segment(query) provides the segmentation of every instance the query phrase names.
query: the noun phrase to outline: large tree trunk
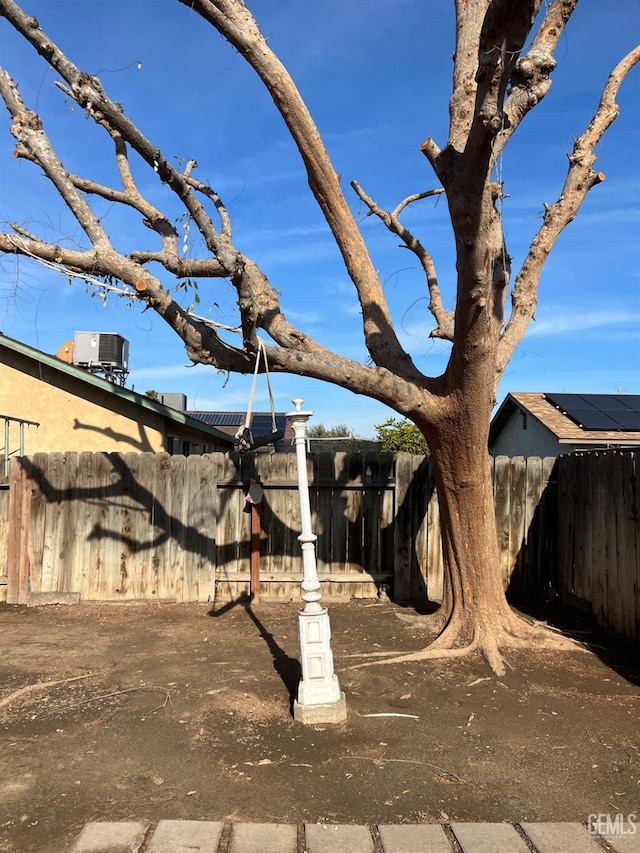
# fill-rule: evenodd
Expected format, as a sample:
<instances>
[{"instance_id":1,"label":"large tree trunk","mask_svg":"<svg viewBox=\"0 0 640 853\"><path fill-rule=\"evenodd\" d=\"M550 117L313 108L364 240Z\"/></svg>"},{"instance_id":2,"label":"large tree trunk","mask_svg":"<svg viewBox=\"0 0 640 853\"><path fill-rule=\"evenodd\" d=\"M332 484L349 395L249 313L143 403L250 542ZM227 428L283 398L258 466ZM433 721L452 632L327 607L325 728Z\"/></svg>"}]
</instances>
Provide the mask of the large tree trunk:
<instances>
[{"instance_id":1,"label":"large tree trunk","mask_svg":"<svg viewBox=\"0 0 640 853\"><path fill-rule=\"evenodd\" d=\"M443 597L439 610L428 618L438 635L428 647L408 654L394 655L389 652L371 653L379 660L358 666L465 656L478 651L497 675L505 674L505 666L502 654L506 649L530 647L564 649L577 649L574 643L522 618L508 605L502 578L496 528L491 465L487 448L492 397L487 393L488 382L479 383L477 374L473 381L474 391L468 389L449 395L435 423L419 423L430 448L438 497L444 564L444 584Z\"/></svg>"},{"instance_id":2,"label":"large tree trunk","mask_svg":"<svg viewBox=\"0 0 640 853\"><path fill-rule=\"evenodd\" d=\"M431 649L465 647L479 648L495 671L503 671L499 650L507 635L520 632L520 621L507 604L501 574L495 522L492 475L487 448L489 413L469 412L465 404L429 439L439 504L445 576L443 601L441 606L444 628Z\"/></svg>"}]
</instances>

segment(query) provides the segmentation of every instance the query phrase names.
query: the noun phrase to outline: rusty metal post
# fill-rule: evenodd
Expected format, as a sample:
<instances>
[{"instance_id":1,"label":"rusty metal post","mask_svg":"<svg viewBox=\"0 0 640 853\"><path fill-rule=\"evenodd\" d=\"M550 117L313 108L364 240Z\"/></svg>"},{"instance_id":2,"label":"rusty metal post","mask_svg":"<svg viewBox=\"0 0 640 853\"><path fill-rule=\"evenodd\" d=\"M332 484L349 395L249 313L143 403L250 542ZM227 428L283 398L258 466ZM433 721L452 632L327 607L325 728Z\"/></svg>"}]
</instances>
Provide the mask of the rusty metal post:
<instances>
[{"instance_id":1,"label":"rusty metal post","mask_svg":"<svg viewBox=\"0 0 640 853\"><path fill-rule=\"evenodd\" d=\"M250 595L252 603L258 603L260 596L260 531L261 527L260 520L260 507L256 504L251 504L251 544L250 567Z\"/></svg>"}]
</instances>

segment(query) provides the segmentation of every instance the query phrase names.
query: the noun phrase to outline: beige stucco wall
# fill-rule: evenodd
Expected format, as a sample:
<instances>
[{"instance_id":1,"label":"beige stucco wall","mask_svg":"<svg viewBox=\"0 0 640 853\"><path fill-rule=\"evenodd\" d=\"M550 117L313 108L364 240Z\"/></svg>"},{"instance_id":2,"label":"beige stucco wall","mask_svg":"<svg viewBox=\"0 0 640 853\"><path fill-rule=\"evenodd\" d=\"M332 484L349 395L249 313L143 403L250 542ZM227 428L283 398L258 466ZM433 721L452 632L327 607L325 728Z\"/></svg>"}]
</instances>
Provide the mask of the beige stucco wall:
<instances>
[{"instance_id":1,"label":"beige stucco wall","mask_svg":"<svg viewBox=\"0 0 640 853\"><path fill-rule=\"evenodd\" d=\"M166 449L166 422L164 416L119 398L108 388L104 390L62 373L46 365L28 361L15 353L2 353L9 363L0 363L0 415L38 422L40 427L24 426L24 455L30 455L36 452L88 451L95 452L129 452L162 451ZM19 425L11 422L9 448L11 454L19 449ZM179 424L170 424L169 431L183 434ZM4 446L4 436L0 436L0 443Z\"/></svg>"}]
</instances>

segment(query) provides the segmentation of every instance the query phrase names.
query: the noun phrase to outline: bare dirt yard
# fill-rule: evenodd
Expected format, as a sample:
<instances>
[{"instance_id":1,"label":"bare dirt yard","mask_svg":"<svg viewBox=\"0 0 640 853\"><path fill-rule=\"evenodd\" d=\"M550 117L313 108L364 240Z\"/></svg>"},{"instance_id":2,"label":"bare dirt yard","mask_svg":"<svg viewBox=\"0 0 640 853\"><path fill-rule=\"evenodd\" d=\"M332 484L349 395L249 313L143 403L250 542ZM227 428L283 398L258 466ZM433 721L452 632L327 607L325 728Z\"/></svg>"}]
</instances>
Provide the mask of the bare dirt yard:
<instances>
[{"instance_id":1,"label":"bare dirt yard","mask_svg":"<svg viewBox=\"0 0 640 853\"><path fill-rule=\"evenodd\" d=\"M306 727L291 719L290 698L298 677L297 603L262 603L254 606L122 605L29 608L0 605L0 851L58 853L89 820L163 819L359 823L475 821L586 821L589 813L640 813L640 672L629 655L584 632L580 637L595 646L595 651L510 653L507 676L496 678L478 657L446 662L407 663L354 669L359 654L382 650L414 651L429 642L424 618L411 608L368 601L329 605L336 669L349 706L346 724Z\"/></svg>"}]
</instances>

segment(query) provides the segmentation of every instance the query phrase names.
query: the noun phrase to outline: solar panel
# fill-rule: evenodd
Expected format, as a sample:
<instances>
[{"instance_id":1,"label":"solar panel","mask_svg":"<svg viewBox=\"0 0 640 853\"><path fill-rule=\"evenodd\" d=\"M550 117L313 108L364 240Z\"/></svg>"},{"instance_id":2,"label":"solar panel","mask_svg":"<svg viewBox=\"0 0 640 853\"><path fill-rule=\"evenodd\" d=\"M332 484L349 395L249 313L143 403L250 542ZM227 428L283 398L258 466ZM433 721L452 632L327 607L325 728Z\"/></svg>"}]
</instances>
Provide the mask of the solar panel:
<instances>
[{"instance_id":1,"label":"solar panel","mask_svg":"<svg viewBox=\"0 0 640 853\"><path fill-rule=\"evenodd\" d=\"M630 409L629 405L624 400L624 398L615 395L597 394L591 394L583 396L588 399L592 405L604 411L619 411L629 411Z\"/></svg>"},{"instance_id":2,"label":"solar panel","mask_svg":"<svg viewBox=\"0 0 640 853\"><path fill-rule=\"evenodd\" d=\"M547 400L564 414L585 430L604 431L634 431L640 429L640 395L571 394L554 394L544 395Z\"/></svg>"},{"instance_id":3,"label":"solar panel","mask_svg":"<svg viewBox=\"0 0 640 853\"><path fill-rule=\"evenodd\" d=\"M621 429L635 431L640 430L640 412L636 412L632 410L628 409L626 411L619 409L612 410L608 409L603 409L604 413L619 423Z\"/></svg>"},{"instance_id":4,"label":"solar panel","mask_svg":"<svg viewBox=\"0 0 640 853\"><path fill-rule=\"evenodd\" d=\"M228 427L239 426L243 421L243 415L238 413L195 412L189 410L188 415L210 426L221 427Z\"/></svg>"},{"instance_id":5,"label":"solar panel","mask_svg":"<svg viewBox=\"0 0 640 853\"><path fill-rule=\"evenodd\" d=\"M252 419L251 428L255 435L261 435L271 433L273 429L271 414L255 414ZM276 429L284 430L286 419L282 416L276 415Z\"/></svg>"},{"instance_id":6,"label":"solar panel","mask_svg":"<svg viewBox=\"0 0 640 853\"><path fill-rule=\"evenodd\" d=\"M604 431L612 431L619 430L620 426L618 422L614 420L604 413L594 408L589 409L579 410L576 414L579 423L585 430ZM574 414L569 412L569 417L574 418Z\"/></svg>"}]
</instances>

